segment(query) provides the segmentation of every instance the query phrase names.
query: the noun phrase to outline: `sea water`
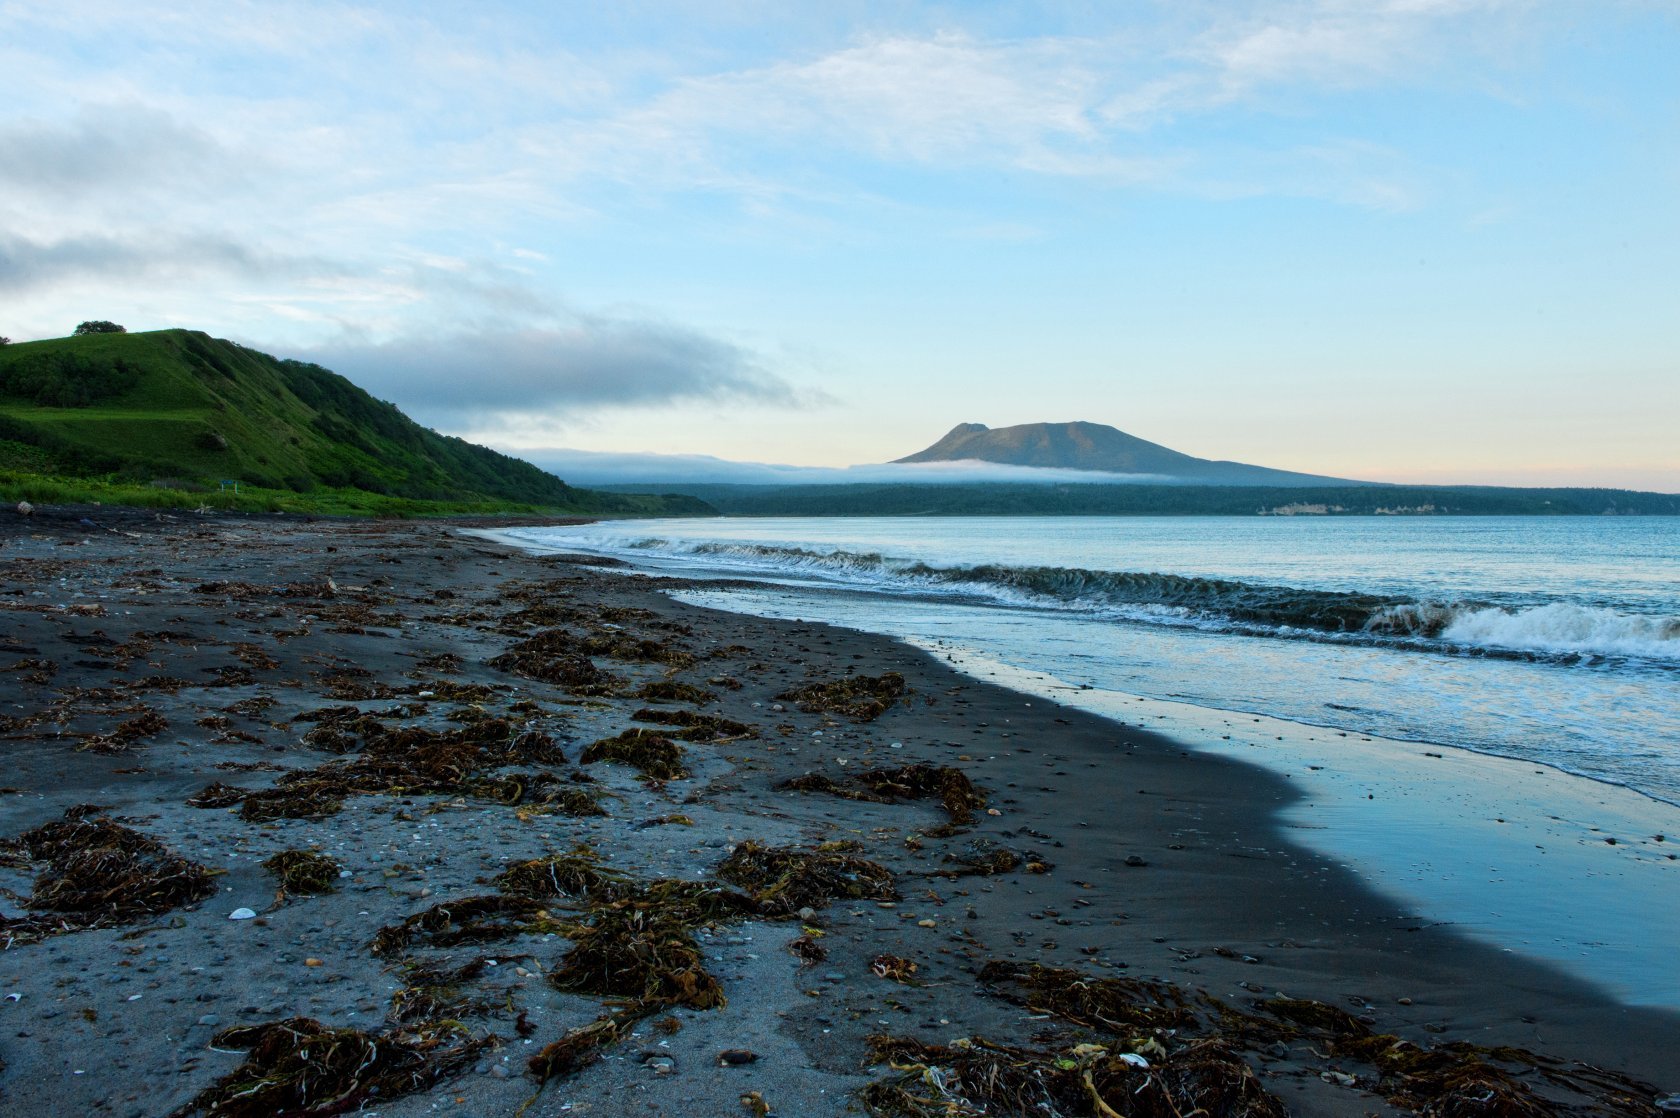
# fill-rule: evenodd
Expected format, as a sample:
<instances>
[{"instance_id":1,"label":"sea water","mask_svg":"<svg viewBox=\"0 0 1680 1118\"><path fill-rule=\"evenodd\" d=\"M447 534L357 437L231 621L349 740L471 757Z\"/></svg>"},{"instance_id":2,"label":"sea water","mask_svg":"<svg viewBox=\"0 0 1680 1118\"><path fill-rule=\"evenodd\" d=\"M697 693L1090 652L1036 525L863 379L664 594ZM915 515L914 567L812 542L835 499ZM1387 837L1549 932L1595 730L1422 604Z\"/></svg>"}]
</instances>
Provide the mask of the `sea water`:
<instances>
[{"instance_id":1,"label":"sea water","mask_svg":"<svg viewBox=\"0 0 1680 1118\"><path fill-rule=\"evenodd\" d=\"M947 657L958 667L1274 768L1295 778L1304 798L1289 819L1304 842L1342 860L1422 913L1568 967L1631 1001L1680 1007L1680 966L1667 948L1680 907L1680 763L1680 519L1649 518L1009 518L818 518L625 521L501 533L531 546L621 558L654 575L753 580L756 586L682 592L689 600L757 615L818 620L896 636ZM1509 759L1455 766L1453 749Z\"/></svg>"}]
</instances>

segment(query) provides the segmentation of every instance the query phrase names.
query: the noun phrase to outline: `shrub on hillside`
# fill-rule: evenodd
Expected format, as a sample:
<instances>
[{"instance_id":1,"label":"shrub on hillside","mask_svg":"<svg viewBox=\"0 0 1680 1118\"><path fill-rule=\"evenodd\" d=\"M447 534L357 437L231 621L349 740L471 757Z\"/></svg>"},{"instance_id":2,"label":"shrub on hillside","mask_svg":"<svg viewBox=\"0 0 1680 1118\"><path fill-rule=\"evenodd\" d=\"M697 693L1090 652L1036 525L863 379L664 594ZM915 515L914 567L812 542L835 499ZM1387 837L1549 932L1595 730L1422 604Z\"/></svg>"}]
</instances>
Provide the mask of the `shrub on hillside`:
<instances>
[{"instance_id":1,"label":"shrub on hillside","mask_svg":"<svg viewBox=\"0 0 1680 1118\"><path fill-rule=\"evenodd\" d=\"M127 332L125 327L107 320L88 320L78 324L73 332L74 336L123 333Z\"/></svg>"}]
</instances>

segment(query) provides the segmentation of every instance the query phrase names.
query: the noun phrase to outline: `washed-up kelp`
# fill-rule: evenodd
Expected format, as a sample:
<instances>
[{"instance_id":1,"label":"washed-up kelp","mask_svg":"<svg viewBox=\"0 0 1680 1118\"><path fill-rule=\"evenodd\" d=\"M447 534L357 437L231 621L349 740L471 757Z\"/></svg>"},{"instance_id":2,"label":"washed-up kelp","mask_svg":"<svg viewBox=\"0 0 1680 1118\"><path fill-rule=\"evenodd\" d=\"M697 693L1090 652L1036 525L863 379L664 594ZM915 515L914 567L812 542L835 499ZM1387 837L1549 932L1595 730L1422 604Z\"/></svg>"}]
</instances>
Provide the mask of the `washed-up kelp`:
<instances>
[{"instance_id":1,"label":"washed-up kelp","mask_svg":"<svg viewBox=\"0 0 1680 1118\"><path fill-rule=\"evenodd\" d=\"M628 999L646 1007L682 1005L698 1009L718 1007L726 1003L721 985L703 966L704 959L683 913L666 910L661 906L634 904L598 908L587 923L568 928L566 935L574 942L559 968L550 973L549 982L562 991Z\"/></svg>"},{"instance_id":2,"label":"washed-up kelp","mask_svg":"<svg viewBox=\"0 0 1680 1118\"><path fill-rule=\"evenodd\" d=\"M670 735L685 741L699 743L728 741L756 737L756 732L751 726L719 716L686 710L661 710L650 708L640 708L631 717L636 720L683 728Z\"/></svg>"},{"instance_id":3,"label":"washed-up kelp","mask_svg":"<svg viewBox=\"0 0 1680 1118\"><path fill-rule=\"evenodd\" d=\"M689 703L698 706L703 706L716 701L717 696L715 692L686 683L670 680L659 680L644 684L634 692L632 697L651 702Z\"/></svg>"},{"instance_id":4,"label":"washed-up kelp","mask_svg":"<svg viewBox=\"0 0 1680 1118\"><path fill-rule=\"evenodd\" d=\"M878 677L853 676L807 684L779 694L778 699L795 702L800 709L809 713L836 712L860 723L875 720L893 705L907 690L903 676L896 672L887 672Z\"/></svg>"},{"instance_id":5,"label":"washed-up kelp","mask_svg":"<svg viewBox=\"0 0 1680 1118\"><path fill-rule=\"evenodd\" d=\"M403 967L404 986L391 996L391 1019L399 1024L460 1019L495 1009L492 1004L466 995L461 987L482 974L488 964L487 958L479 957L458 966L441 963L410 962Z\"/></svg>"},{"instance_id":6,"label":"washed-up kelp","mask_svg":"<svg viewBox=\"0 0 1680 1118\"><path fill-rule=\"evenodd\" d=\"M1192 1045L1177 1056L1154 1062L1124 1049L1094 1044L1079 1044L1060 1051L1010 1046L972 1037L947 1046L926 1044L910 1038L877 1035L869 1038L873 1062L890 1064L894 1074L865 1088L861 1097L870 1114L895 1118L965 1118L1054 1115L1142 1118L1187 1118L1193 1114L1229 1118L1286 1118L1286 1108L1262 1088L1248 1066L1215 1044Z\"/></svg>"},{"instance_id":7,"label":"washed-up kelp","mask_svg":"<svg viewBox=\"0 0 1680 1118\"><path fill-rule=\"evenodd\" d=\"M415 946L448 947L463 944L508 940L522 934L536 934L559 930L546 914L542 902L529 898L494 894L474 896L438 904L409 917L399 924L381 929L371 942L370 949L375 956L383 958Z\"/></svg>"},{"instance_id":8,"label":"washed-up kelp","mask_svg":"<svg viewBox=\"0 0 1680 1118\"><path fill-rule=\"evenodd\" d=\"M321 728L353 725L366 747L352 760L287 772L271 789L241 792L243 817L254 822L286 818L319 819L338 812L346 796L381 794L466 795L509 804L521 802L533 788L552 788L557 780L550 774L520 774L492 779L478 774L504 766L525 763L562 763L565 756L551 737L536 731L520 731L503 718L482 718L445 732L412 726L393 729L367 717L323 723ZM197 807L229 806L239 789L216 783L187 801Z\"/></svg>"},{"instance_id":9,"label":"washed-up kelp","mask_svg":"<svg viewBox=\"0 0 1680 1118\"><path fill-rule=\"evenodd\" d=\"M559 1039L547 1045L527 1062L531 1074L541 1082L575 1073L599 1059L601 1051L625 1038L635 1024L661 1009L659 1005L633 1004L598 1018L589 1024L569 1030Z\"/></svg>"},{"instance_id":10,"label":"washed-up kelp","mask_svg":"<svg viewBox=\"0 0 1680 1118\"><path fill-rule=\"evenodd\" d=\"M79 748L86 751L108 754L126 753L134 743L144 738L152 737L168 728L168 722L160 713L149 708L145 708L133 718L124 721L107 733L88 736Z\"/></svg>"},{"instance_id":11,"label":"washed-up kelp","mask_svg":"<svg viewBox=\"0 0 1680 1118\"><path fill-rule=\"evenodd\" d=\"M518 643L489 661L490 666L528 678L560 686L574 694L582 696L604 696L616 694L623 686L622 679L598 668L582 649L580 641L563 630L547 630Z\"/></svg>"},{"instance_id":12,"label":"washed-up kelp","mask_svg":"<svg viewBox=\"0 0 1680 1118\"><path fill-rule=\"evenodd\" d=\"M1585 1065L1566 1063L1512 1047L1484 1047L1457 1041L1425 1048L1389 1034L1378 1033L1341 1009L1305 999L1273 998L1261 1002L1259 1008L1287 1022L1332 1057L1370 1065L1377 1075L1376 1089L1393 1102L1436 1118L1550 1118L1558 1109L1517 1075L1536 1071L1552 1084L1589 1097L1612 1113L1649 1113L1648 1103L1655 1095L1653 1087Z\"/></svg>"},{"instance_id":13,"label":"washed-up kelp","mask_svg":"<svg viewBox=\"0 0 1680 1118\"><path fill-rule=\"evenodd\" d=\"M579 903L590 902L607 903L630 895L635 885L625 876L602 868L590 859L575 855L560 855L521 862L509 867L492 881L501 891L512 896L536 900L563 898Z\"/></svg>"},{"instance_id":14,"label":"washed-up kelp","mask_svg":"<svg viewBox=\"0 0 1680 1118\"><path fill-rule=\"evenodd\" d=\"M1095 978L1073 969L992 960L981 969L979 980L1007 999L1042 1013L1051 1013L1077 1024L1120 1032L1125 1030L1186 1028L1196 1023L1183 990L1169 983L1127 978Z\"/></svg>"},{"instance_id":15,"label":"washed-up kelp","mask_svg":"<svg viewBox=\"0 0 1680 1118\"><path fill-rule=\"evenodd\" d=\"M952 767L912 764L903 766L862 771L851 775L846 781L838 781L824 774L807 774L784 782L780 787L796 791L825 793L852 800L883 803L895 803L905 799L937 798L946 812L952 828L972 823L975 811L985 808L986 798L961 770Z\"/></svg>"},{"instance_id":16,"label":"washed-up kelp","mask_svg":"<svg viewBox=\"0 0 1680 1118\"><path fill-rule=\"evenodd\" d=\"M334 892L342 867L332 858L314 851L298 850L286 850L273 856L263 862L263 866L279 878L282 893L298 895L314 895Z\"/></svg>"},{"instance_id":17,"label":"washed-up kelp","mask_svg":"<svg viewBox=\"0 0 1680 1118\"><path fill-rule=\"evenodd\" d=\"M48 868L37 877L31 895L23 902L31 915L0 920L0 937L8 946L37 941L50 935L127 923L205 899L216 891L210 869L175 855L158 842L96 813L99 809L83 805L69 809L61 820L39 826L0 846L0 860L18 867L45 862Z\"/></svg>"},{"instance_id":18,"label":"washed-up kelp","mask_svg":"<svg viewBox=\"0 0 1680 1118\"><path fill-rule=\"evenodd\" d=\"M719 877L746 889L765 916L773 918L791 918L806 908L819 909L837 898L885 900L898 900L894 877L885 867L849 852L855 848L840 844L825 844L809 852L790 847L776 848L750 841L740 844L719 867Z\"/></svg>"},{"instance_id":19,"label":"washed-up kelp","mask_svg":"<svg viewBox=\"0 0 1680 1118\"><path fill-rule=\"evenodd\" d=\"M949 866L932 872L952 877L972 875L989 876L1012 872L1026 864L1030 872L1042 872L1048 865L1039 858L1024 859L1022 855L991 839L979 838L969 841L961 851L945 854L942 860Z\"/></svg>"},{"instance_id":20,"label":"washed-up kelp","mask_svg":"<svg viewBox=\"0 0 1680 1118\"><path fill-rule=\"evenodd\" d=\"M172 1114L171 1118L198 1116L225 1118L316 1118L358 1110L371 1103L384 1103L427 1088L440 1081L460 1074L498 1041L493 1037L471 1038L455 1023L433 1023L374 1034L351 1028L332 1028L305 1017L284 1021L226 1029L212 1039L213 1047L248 1049L247 1061Z\"/></svg>"},{"instance_id":21,"label":"washed-up kelp","mask_svg":"<svg viewBox=\"0 0 1680 1118\"><path fill-rule=\"evenodd\" d=\"M630 765L638 770L647 780L664 781L685 777L690 774L683 764L684 753L681 747L667 737L645 729L630 729L610 738L599 740L586 747L581 756L582 763L606 761Z\"/></svg>"}]
</instances>

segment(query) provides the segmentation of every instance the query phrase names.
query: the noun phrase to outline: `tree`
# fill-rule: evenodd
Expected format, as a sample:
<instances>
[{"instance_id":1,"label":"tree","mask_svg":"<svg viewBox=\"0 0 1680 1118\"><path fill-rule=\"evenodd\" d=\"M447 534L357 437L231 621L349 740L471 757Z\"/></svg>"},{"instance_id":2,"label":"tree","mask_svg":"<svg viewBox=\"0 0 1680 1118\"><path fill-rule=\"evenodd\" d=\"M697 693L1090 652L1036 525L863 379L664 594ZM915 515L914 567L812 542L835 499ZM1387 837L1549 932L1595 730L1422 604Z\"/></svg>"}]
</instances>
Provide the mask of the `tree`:
<instances>
[{"instance_id":1,"label":"tree","mask_svg":"<svg viewBox=\"0 0 1680 1118\"><path fill-rule=\"evenodd\" d=\"M5 336L0 336L0 346L10 345L11 339Z\"/></svg>"},{"instance_id":2,"label":"tree","mask_svg":"<svg viewBox=\"0 0 1680 1118\"><path fill-rule=\"evenodd\" d=\"M105 320L91 320L79 323L74 331L74 336L123 333L127 332L124 326Z\"/></svg>"}]
</instances>

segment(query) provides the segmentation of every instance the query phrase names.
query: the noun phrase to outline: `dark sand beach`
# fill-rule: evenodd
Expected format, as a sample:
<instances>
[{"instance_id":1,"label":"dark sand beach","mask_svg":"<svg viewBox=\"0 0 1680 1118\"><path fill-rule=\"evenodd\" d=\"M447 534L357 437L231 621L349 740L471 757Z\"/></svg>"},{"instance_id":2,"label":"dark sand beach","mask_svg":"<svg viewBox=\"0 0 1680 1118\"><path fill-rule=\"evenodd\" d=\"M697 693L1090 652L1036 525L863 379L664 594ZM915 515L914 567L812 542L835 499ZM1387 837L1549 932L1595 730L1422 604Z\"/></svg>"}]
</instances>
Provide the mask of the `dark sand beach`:
<instances>
[{"instance_id":1,"label":"dark sand beach","mask_svg":"<svg viewBox=\"0 0 1680 1118\"><path fill-rule=\"evenodd\" d=\"M0 888L0 1115L338 1112L294 1107L300 1049L351 1054L336 1081L311 1064L311 1088L378 1115L865 1114L864 1090L882 1113L957 1114L985 1059L1017 1069L1011 1097L1062 1107L985 1113L1099 1113L1090 1090L1160 1115L1200 1097L1207 1113L1651 1114L1680 1084L1680 1016L1624 1006L1554 970L1417 920L1334 863L1291 844L1273 818L1294 792L1266 772L960 675L931 656L874 635L704 610L670 601L649 578L506 549L440 524L242 519L81 508L0 523L0 749ZM753 878L752 855L766 847L819 856L856 895L821 900ZM267 861L288 850L326 855L322 894L282 890ZM825 705L797 688L891 673L875 709L856 694ZM518 888L508 868L562 855L572 887ZM633 959L587 973L567 956L617 936ZM608 1044L548 1047L607 1013L618 1013ZM458 901L474 896L503 905L474 924ZM607 758L609 738L655 773ZM76 859L92 840L109 844L102 859ZM358 1072L377 1050L384 1079Z\"/></svg>"}]
</instances>

